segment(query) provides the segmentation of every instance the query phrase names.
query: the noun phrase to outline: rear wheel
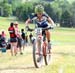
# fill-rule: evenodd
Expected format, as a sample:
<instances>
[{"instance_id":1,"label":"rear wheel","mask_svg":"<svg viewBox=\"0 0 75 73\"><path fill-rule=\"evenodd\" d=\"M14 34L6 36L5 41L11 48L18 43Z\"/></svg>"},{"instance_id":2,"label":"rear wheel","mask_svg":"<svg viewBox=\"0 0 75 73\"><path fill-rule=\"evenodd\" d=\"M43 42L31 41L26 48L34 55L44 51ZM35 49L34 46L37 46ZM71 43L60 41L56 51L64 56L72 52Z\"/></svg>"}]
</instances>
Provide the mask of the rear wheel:
<instances>
[{"instance_id":1,"label":"rear wheel","mask_svg":"<svg viewBox=\"0 0 75 73\"><path fill-rule=\"evenodd\" d=\"M34 40L33 45L33 59L35 67L38 68L42 66L43 56L41 52L41 41L38 42L37 40ZM40 44L39 46L37 45Z\"/></svg>"},{"instance_id":2,"label":"rear wheel","mask_svg":"<svg viewBox=\"0 0 75 73\"><path fill-rule=\"evenodd\" d=\"M45 65L48 65L50 63L51 57L50 48L49 50L48 45L46 45L45 49L44 47L45 51L44 59L45 61ZM50 44L49 46L51 46Z\"/></svg>"}]
</instances>

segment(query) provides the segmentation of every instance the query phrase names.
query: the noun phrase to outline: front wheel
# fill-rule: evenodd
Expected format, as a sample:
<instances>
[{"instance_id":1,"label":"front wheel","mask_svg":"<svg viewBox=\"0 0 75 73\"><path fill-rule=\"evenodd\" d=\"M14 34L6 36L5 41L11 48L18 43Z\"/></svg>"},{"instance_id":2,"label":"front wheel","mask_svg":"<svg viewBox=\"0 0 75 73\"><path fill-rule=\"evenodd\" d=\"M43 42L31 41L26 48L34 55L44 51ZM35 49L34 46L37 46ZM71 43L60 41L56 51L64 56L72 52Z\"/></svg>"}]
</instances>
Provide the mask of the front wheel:
<instances>
[{"instance_id":1,"label":"front wheel","mask_svg":"<svg viewBox=\"0 0 75 73\"><path fill-rule=\"evenodd\" d=\"M43 56L41 52L41 41L39 40L40 41L34 40L33 45L33 61L36 68L38 68L42 66Z\"/></svg>"}]
</instances>

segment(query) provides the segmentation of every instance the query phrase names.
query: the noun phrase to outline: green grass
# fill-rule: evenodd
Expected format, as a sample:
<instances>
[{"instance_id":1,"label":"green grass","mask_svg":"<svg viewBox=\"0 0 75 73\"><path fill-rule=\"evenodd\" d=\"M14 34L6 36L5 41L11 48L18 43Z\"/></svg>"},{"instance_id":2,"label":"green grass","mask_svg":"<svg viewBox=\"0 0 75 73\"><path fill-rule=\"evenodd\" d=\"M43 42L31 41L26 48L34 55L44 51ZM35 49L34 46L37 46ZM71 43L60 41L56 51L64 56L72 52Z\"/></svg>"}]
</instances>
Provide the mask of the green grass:
<instances>
[{"instance_id":1,"label":"green grass","mask_svg":"<svg viewBox=\"0 0 75 73\"><path fill-rule=\"evenodd\" d=\"M31 46L25 47L25 51L22 53L24 53L23 55L19 55L19 54L16 56L11 57L13 56L11 56L10 51L8 51L5 53L0 53L0 72L2 73L2 71L5 71L6 73L10 73L8 70L11 70L11 73L14 73L14 72L19 73L60 73L61 70L62 72L63 73L75 73L75 28L56 28L53 30L51 30L51 35L52 45L53 43L52 48L52 55L51 64L47 66L43 66L42 68L37 69L34 67L32 55L32 48ZM7 18L0 17L0 30L3 29L5 29L7 33L7 37L9 37L8 28L11 22L14 21L15 21L15 20ZM25 28L25 27L24 23L21 23L20 21L19 26L20 30L21 28ZM33 27L33 25L30 26Z\"/></svg>"},{"instance_id":2,"label":"green grass","mask_svg":"<svg viewBox=\"0 0 75 73\"><path fill-rule=\"evenodd\" d=\"M51 31L52 36L51 34L52 41L56 42L58 45L58 43L62 45L63 43L63 45L68 44L74 45L75 43L75 37L74 39L75 35L75 29L73 28L55 28L55 29Z\"/></svg>"},{"instance_id":3,"label":"green grass","mask_svg":"<svg viewBox=\"0 0 75 73\"><path fill-rule=\"evenodd\" d=\"M9 36L8 29L10 25L11 22L15 22L17 20L15 18L9 17L7 18L6 16L5 18L1 17L0 18L0 30L1 28L0 32L1 30L5 30L5 31L7 35L7 38ZM25 30L25 25L21 22L19 22L19 25L20 31L23 27Z\"/></svg>"}]
</instances>

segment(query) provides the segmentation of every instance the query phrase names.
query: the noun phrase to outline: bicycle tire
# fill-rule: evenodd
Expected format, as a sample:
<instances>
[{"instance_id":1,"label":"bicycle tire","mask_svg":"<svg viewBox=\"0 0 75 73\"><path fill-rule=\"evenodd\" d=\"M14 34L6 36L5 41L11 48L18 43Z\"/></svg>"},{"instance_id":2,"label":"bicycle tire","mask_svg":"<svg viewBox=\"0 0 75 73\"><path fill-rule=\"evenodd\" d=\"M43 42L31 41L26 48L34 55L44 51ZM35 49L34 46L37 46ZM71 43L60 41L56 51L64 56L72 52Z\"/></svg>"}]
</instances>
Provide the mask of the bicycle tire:
<instances>
[{"instance_id":1,"label":"bicycle tire","mask_svg":"<svg viewBox=\"0 0 75 73\"><path fill-rule=\"evenodd\" d=\"M46 55L44 55L44 57L45 65L49 65L50 63L51 58L50 49L49 50L47 46L45 49L46 49Z\"/></svg>"},{"instance_id":2,"label":"bicycle tire","mask_svg":"<svg viewBox=\"0 0 75 73\"><path fill-rule=\"evenodd\" d=\"M42 63L41 62L37 62L36 53L36 51L37 47L36 49L37 42L38 41L34 40L33 45L33 61L36 68L38 68L42 66ZM37 55L39 55L38 53Z\"/></svg>"}]
</instances>

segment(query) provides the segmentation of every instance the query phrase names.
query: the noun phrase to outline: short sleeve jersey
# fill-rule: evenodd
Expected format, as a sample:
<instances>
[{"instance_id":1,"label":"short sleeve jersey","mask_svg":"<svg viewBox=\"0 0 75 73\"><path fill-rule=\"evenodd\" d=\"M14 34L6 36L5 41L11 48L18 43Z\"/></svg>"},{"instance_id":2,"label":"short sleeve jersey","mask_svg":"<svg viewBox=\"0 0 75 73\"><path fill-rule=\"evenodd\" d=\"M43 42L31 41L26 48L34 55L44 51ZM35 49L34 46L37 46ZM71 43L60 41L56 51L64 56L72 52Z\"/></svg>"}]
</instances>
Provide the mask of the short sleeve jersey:
<instances>
[{"instance_id":1,"label":"short sleeve jersey","mask_svg":"<svg viewBox=\"0 0 75 73\"><path fill-rule=\"evenodd\" d=\"M37 14L32 15L32 17L30 19L37 24L38 27L42 27L43 28L48 26L48 21L47 20L49 16L45 13L42 15L42 17L40 21L39 20L37 16Z\"/></svg>"},{"instance_id":2,"label":"short sleeve jersey","mask_svg":"<svg viewBox=\"0 0 75 73\"><path fill-rule=\"evenodd\" d=\"M16 37L15 32L15 31L14 27L9 27L8 30L10 34L10 38L15 38Z\"/></svg>"}]
</instances>

